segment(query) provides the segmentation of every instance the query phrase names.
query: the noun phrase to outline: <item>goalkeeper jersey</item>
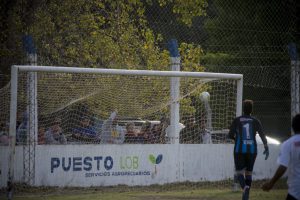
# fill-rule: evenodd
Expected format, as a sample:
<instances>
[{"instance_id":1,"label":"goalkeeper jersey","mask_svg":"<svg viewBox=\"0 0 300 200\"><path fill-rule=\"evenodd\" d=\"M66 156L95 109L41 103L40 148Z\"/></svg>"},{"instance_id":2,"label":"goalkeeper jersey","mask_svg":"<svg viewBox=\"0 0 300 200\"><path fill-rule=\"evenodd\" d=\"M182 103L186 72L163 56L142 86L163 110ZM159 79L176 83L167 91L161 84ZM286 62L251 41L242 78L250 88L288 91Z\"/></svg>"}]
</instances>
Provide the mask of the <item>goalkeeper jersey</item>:
<instances>
[{"instance_id":1,"label":"goalkeeper jersey","mask_svg":"<svg viewBox=\"0 0 300 200\"><path fill-rule=\"evenodd\" d=\"M251 116L247 115L242 115L242 116L235 118L231 125L229 133L229 138L234 139L235 141L234 152L237 153L247 153L256 154L257 152L257 145L255 137L257 132L261 138L264 145L268 144L267 143L267 140L262 130L262 126L259 120Z\"/></svg>"}]
</instances>

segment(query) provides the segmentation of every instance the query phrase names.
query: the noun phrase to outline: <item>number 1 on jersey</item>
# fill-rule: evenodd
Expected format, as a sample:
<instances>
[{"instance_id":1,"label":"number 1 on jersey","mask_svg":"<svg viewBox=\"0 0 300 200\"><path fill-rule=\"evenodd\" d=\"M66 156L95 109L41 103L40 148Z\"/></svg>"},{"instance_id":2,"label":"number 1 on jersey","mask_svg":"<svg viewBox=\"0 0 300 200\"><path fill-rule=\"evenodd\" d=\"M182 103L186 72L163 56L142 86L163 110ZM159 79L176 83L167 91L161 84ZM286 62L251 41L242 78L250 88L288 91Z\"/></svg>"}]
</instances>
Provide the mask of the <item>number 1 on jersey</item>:
<instances>
[{"instance_id":1,"label":"number 1 on jersey","mask_svg":"<svg viewBox=\"0 0 300 200\"><path fill-rule=\"evenodd\" d=\"M247 123L243 125L243 132L244 138L246 136L245 140L246 139L248 139L246 140L251 139L250 134L249 127L249 123Z\"/></svg>"}]
</instances>

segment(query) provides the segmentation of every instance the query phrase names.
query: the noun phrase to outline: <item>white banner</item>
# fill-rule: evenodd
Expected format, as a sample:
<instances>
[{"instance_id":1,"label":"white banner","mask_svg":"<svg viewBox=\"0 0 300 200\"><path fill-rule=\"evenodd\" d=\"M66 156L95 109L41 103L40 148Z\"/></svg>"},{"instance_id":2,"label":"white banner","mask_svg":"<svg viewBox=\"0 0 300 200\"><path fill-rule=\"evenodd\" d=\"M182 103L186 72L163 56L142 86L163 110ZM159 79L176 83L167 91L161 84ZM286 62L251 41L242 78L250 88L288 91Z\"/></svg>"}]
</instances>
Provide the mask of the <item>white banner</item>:
<instances>
[{"instance_id":1,"label":"white banner","mask_svg":"<svg viewBox=\"0 0 300 200\"><path fill-rule=\"evenodd\" d=\"M160 184L189 181L193 182L204 181L214 181L232 179L234 170L233 153L233 145L229 144L167 144L141 145L137 144L107 145L102 144L100 145L39 145L36 147L35 174L35 186L76 186L80 187L99 186L107 186L123 184L132 186L137 185L143 185ZM266 162L262 156L263 146L259 145L257 161L254 167L254 179L262 179L271 177L277 167L276 160L279 150L279 145L270 145L270 157ZM1 172L0 176L1 182L1 188L6 186L8 167L8 146L0 146L1 158L0 166ZM15 161L15 180L19 181L23 180L22 146L17 146Z\"/></svg>"}]
</instances>

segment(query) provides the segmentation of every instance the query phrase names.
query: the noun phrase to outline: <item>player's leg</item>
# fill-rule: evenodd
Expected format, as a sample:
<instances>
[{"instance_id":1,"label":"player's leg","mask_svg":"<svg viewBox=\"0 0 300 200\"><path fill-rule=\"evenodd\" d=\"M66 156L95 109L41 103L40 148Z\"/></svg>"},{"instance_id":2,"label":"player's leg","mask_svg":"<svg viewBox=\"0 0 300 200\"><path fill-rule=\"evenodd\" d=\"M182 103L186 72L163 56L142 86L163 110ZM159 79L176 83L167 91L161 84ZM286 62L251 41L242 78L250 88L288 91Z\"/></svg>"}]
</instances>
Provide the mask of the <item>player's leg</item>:
<instances>
[{"instance_id":1,"label":"player's leg","mask_svg":"<svg viewBox=\"0 0 300 200\"><path fill-rule=\"evenodd\" d=\"M250 191L252 180L252 171L247 171L246 169L245 174L245 186L243 190L243 193L242 200L248 200L249 198Z\"/></svg>"},{"instance_id":2,"label":"player's leg","mask_svg":"<svg viewBox=\"0 0 300 200\"><path fill-rule=\"evenodd\" d=\"M252 181L252 173L253 169L257 154L247 154L246 159L246 163L245 178L245 183L247 186L251 187Z\"/></svg>"},{"instance_id":3,"label":"player's leg","mask_svg":"<svg viewBox=\"0 0 300 200\"><path fill-rule=\"evenodd\" d=\"M246 162L245 179L245 185L243 193L243 200L248 200L249 198L250 190L252 183L252 174L253 168L256 158L257 154L247 154L246 157Z\"/></svg>"},{"instance_id":4,"label":"player's leg","mask_svg":"<svg viewBox=\"0 0 300 200\"><path fill-rule=\"evenodd\" d=\"M235 171L236 169L235 174L235 175L242 189L244 189L245 185L245 179L244 175L245 165L245 159L243 155L244 154L238 153L234 153Z\"/></svg>"},{"instance_id":5,"label":"player's leg","mask_svg":"<svg viewBox=\"0 0 300 200\"><path fill-rule=\"evenodd\" d=\"M234 178L233 182L232 191L239 191L239 187L238 186L240 185L239 182L236 171L234 171Z\"/></svg>"},{"instance_id":6,"label":"player's leg","mask_svg":"<svg viewBox=\"0 0 300 200\"><path fill-rule=\"evenodd\" d=\"M246 169L245 174L245 182L246 186L247 186L251 187L252 181L252 171L247 171Z\"/></svg>"}]
</instances>

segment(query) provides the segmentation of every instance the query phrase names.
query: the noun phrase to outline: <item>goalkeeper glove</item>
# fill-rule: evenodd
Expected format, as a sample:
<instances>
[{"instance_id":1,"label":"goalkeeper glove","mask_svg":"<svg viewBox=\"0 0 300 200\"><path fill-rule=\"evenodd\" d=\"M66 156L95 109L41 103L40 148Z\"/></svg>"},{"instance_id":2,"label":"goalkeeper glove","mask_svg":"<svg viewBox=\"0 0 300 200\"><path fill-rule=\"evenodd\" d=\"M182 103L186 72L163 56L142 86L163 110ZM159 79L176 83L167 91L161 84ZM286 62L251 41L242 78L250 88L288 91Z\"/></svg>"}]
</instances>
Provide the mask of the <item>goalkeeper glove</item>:
<instances>
[{"instance_id":1,"label":"goalkeeper glove","mask_svg":"<svg viewBox=\"0 0 300 200\"><path fill-rule=\"evenodd\" d=\"M263 153L265 156L265 160L267 160L269 156L269 150L267 145L265 145L265 149Z\"/></svg>"}]
</instances>

